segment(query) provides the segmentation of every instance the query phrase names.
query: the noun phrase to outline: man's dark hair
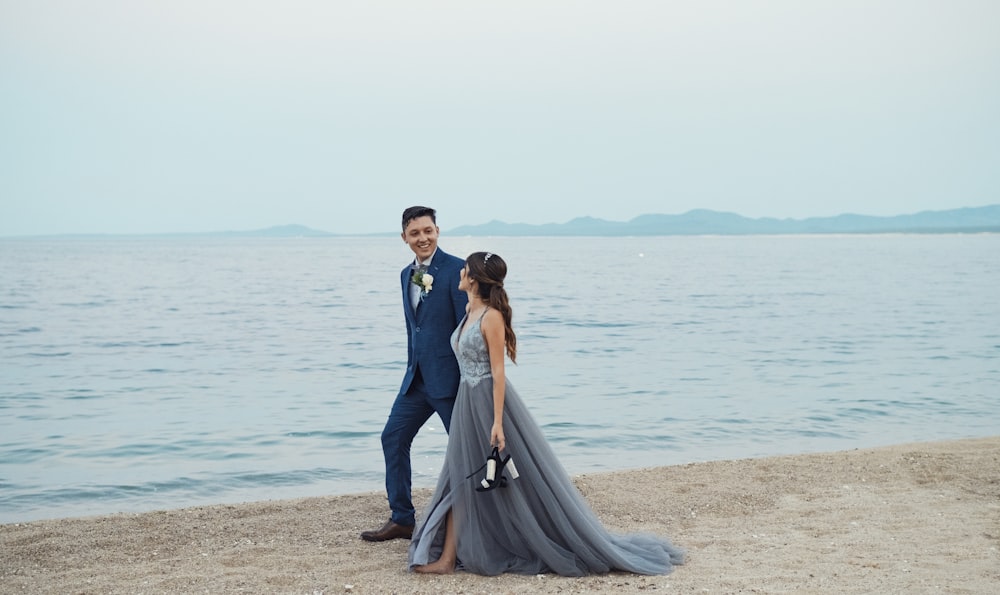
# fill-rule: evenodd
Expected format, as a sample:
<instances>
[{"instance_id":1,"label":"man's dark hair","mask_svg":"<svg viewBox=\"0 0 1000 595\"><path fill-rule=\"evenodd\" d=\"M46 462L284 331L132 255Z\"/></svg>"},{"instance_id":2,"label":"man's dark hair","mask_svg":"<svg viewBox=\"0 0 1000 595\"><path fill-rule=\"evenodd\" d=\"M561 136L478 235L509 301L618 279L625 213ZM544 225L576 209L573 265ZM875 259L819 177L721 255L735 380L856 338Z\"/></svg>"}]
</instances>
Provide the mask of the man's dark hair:
<instances>
[{"instance_id":1,"label":"man's dark hair","mask_svg":"<svg viewBox=\"0 0 1000 595\"><path fill-rule=\"evenodd\" d=\"M408 208L403 212L402 219L402 228L404 233L409 222L420 217L429 216L436 226L436 211L432 208L421 206L413 206Z\"/></svg>"}]
</instances>

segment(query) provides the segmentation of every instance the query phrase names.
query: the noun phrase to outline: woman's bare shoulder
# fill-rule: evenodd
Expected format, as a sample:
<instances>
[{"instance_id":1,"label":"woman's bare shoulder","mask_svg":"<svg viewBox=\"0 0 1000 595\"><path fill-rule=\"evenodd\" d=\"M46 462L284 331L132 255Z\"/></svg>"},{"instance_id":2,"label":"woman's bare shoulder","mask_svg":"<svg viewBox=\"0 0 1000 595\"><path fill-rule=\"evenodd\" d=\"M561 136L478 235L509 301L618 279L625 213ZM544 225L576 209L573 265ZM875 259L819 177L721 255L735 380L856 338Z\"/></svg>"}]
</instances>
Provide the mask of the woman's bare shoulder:
<instances>
[{"instance_id":1,"label":"woman's bare shoulder","mask_svg":"<svg viewBox=\"0 0 1000 595\"><path fill-rule=\"evenodd\" d=\"M496 322L503 323L503 317L501 313L496 309L492 307L489 307L484 314L483 321Z\"/></svg>"},{"instance_id":2,"label":"woman's bare shoulder","mask_svg":"<svg viewBox=\"0 0 1000 595\"><path fill-rule=\"evenodd\" d=\"M480 325L484 333L497 328L504 329L504 324L502 314L494 308L488 308L483 315Z\"/></svg>"}]
</instances>

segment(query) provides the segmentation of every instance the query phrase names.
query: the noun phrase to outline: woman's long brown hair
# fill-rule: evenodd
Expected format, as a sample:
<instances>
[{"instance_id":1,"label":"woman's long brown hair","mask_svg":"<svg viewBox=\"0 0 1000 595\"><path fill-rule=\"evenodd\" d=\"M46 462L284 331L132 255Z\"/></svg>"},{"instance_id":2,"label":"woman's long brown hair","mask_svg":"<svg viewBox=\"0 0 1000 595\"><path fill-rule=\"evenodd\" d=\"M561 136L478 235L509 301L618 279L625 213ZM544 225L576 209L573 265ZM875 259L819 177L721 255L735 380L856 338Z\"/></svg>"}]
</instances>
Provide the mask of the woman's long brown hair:
<instances>
[{"instance_id":1,"label":"woman's long brown hair","mask_svg":"<svg viewBox=\"0 0 1000 595\"><path fill-rule=\"evenodd\" d=\"M478 282L478 295L488 306L497 310L502 316L505 328L505 349L512 362L516 363L516 336L512 327L512 310L503 284L507 271L507 266L504 260L496 254L488 252L474 252L466 260L469 278Z\"/></svg>"}]
</instances>

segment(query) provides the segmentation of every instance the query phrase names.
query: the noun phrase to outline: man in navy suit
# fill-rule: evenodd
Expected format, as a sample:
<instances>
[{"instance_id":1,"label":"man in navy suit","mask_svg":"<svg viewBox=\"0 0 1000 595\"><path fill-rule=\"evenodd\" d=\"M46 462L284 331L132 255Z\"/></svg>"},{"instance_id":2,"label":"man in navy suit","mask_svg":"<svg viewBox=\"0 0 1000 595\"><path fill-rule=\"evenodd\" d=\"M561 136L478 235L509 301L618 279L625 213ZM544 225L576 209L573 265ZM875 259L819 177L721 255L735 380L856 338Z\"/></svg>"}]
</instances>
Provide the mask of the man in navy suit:
<instances>
[{"instance_id":1,"label":"man in navy suit","mask_svg":"<svg viewBox=\"0 0 1000 595\"><path fill-rule=\"evenodd\" d=\"M436 210L427 207L415 206L405 210L402 217L402 238L415 254L415 261L401 271L403 306L407 329L408 358L406 372L381 436L386 468L386 486L391 516L383 527L361 533L362 540L383 541L399 538L411 538L415 523L415 510L411 501L411 473L410 446L420 427L436 412L448 432L460 376L459 367L450 343L450 337L465 315L468 295L458 289L460 272L464 267L464 260L446 253L437 246L439 230L436 224Z\"/></svg>"}]
</instances>

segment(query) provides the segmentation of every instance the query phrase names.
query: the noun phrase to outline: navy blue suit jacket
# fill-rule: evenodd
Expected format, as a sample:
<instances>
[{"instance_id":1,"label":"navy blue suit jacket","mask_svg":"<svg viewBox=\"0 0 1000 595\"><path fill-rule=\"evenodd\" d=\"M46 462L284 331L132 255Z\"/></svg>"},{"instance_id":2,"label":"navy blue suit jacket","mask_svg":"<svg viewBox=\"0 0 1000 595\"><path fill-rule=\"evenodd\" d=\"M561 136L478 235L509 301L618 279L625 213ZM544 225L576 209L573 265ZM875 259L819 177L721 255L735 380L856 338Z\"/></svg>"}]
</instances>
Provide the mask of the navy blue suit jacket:
<instances>
[{"instance_id":1,"label":"navy blue suit jacket","mask_svg":"<svg viewBox=\"0 0 1000 595\"><path fill-rule=\"evenodd\" d=\"M412 272L410 265L401 271L401 281L404 313L406 321L408 354L407 367L400 389L400 396L408 391L416 373L419 369L428 393L433 398L454 398L457 393L460 375L458 364L450 343L450 337L466 313L467 295L458 289L461 271L464 266L464 260L446 253L439 246L427 270L434 278L432 289L421 301L416 311L411 305L410 292Z\"/></svg>"}]
</instances>

